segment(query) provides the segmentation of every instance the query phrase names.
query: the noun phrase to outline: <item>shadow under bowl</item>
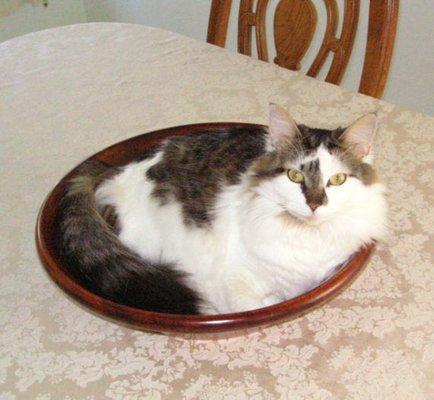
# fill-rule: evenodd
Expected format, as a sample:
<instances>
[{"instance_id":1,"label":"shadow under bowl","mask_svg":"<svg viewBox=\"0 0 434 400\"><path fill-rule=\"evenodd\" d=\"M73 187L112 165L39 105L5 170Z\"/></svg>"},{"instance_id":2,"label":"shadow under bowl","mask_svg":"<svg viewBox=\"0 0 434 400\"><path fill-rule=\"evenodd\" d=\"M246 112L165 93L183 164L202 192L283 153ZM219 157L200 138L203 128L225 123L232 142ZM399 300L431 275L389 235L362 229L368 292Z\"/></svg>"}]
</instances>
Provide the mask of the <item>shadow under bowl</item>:
<instances>
[{"instance_id":1,"label":"shadow under bowl","mask_svg":"<svg viewBox=\"0 0 434 400\"><path fill-rule=\"evenodd\" d=\"M38 217L36 229L36 245L41 260L51 278L68 294L96 313L121 322L137 329L163 333L173 332L186 334L195 333L231 332L263 326L285 321L305 313L323 304L345 289L365 266L374 249L374 244L361 249L332 276L317 287L298 297L264 308L243 312L227 314L198 316L199 315L179 315L151 312L126 306L103 298L89 291L74 279L62 263L56 244L55 223L59 208L59 202L63 195L67 183L76 172L78 165L60 181L48 196L42 206ZM170 137L208 131L222 131L233 127L237 128L248 127L257 129L260 125L240 123L204 123L163 129L134 137L118 143L97 153L85 161L96 160L112 166L121 166L142 157L165 139Z\"/></svg>"}]
</instances>

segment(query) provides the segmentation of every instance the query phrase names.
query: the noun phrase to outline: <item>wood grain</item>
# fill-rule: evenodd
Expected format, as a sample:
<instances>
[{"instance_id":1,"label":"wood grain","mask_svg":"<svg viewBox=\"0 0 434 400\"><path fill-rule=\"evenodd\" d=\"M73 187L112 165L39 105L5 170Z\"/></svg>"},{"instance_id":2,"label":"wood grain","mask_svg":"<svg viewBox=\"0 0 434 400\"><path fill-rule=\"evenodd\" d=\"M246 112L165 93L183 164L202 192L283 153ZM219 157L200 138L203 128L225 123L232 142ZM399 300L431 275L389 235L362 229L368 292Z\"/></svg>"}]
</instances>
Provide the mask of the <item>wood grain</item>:
<instances>
[{"instance_id":1,"label":"wood grain","mask_svg":"<svg viewBox=\"0 0 434 400\"><path fill-rule=\"evenodd\" d=\"M232 0L212 0L207 35L207 42L214 44L221 47L225 47L229 20Z\"/></svg>"},{"instance_id":2,"label":"wood grain","mask_svg":"<svg viewBox=\"0 0 434 400\"><path fill-rule=\"evenodd\" d=\"M394 44L398 18L399 0L370 0L369 22L367 37L367 44L359 88L360 92L378 98L382 96L388 75ZM317 26L317 13L315 5L311 0L280 0L277 5L274 17L274 42L277 55L273 61L283 67L294 70L301 70L303 58L310 46ZM352 51L357 31L360 9L360 0L344 0L342 31L337 33L339 18L339 8L336 0L323 0L327 13L326 30L319 50L312 64L307 70L306 74L316 78L323 67L328 56L332 54L332 60L325 81L338 85L344 76ZM252 55L252 35L254 30L259 60L269 61L266 37L266 16L269 0L240 0L238 19L238 51L243 54ZM213 0L209 19L208 42L224 47L232 1L222 0Z\"/></svg>"},{"instance_id":3,"label":"wood grain","mask_svg":"<svg viewBox=\"0 0 434 400\"><path fill-rule=\"evenodd\" d=\"M365 94L378 98L382 97L386 83L392 57L398 21L399 9L399 0L370 0L368 36L363 69L359 88L359 92Z\"/></svg>"},{"instance_id":4,"label":"wood grain","mask_svg":"<svg viewBox=\"0 0 434 400\"><path fill-rule=\"evenodd\" d=\"M345 289L365 266L374 248L373 245L363 248L338 272L320 286L301 296L266 308L238 313L208 316L185 316L150 312L125 306L100 297L84 288L70 276L62 262L57 246L58 241L55 232L59 203L64 193L68 181L77 173L78 165L60 181L48 196L40 210L36 227L36 247L41 260L51 278L69 295L95 313L108 317L138 329L159 332L205 333L242 330L285 321L307 312L329 300ZM86 160L97 160L113 166L122 166L140 157L168 137L206 131L224 130L229 127L258 126L250 124L234 123L211 123L183 126L161 130L138 136L119 143L105 149Z\"/></svg>"},{"instance_id":5,"label":"wood grain","mask_svg":"<svg viewBox=\"0 0 434 400\"><path fill-rule=\"evenodd\" d=\"M252 28L256 23L256 15L252 12L254 0L245 0L240 2L239 12L238 17L238 51L243 54L251 56L252 45L251 47L252 32Z\"/></svg>"},{"instance_id":6,"label":"wood grain","mask_svg":"<svg viewBox=\"0 0 434 400\"><path fill-rule=\"evenodd\" d=\"M311 0L281 0L278 5L274 17L274 37L277 56L274 61L279 65L294 70L299 70L301 66L300 62L310 45L316 29L317 21L317 14L316 9Z\"/></svg>"}]
</instances>

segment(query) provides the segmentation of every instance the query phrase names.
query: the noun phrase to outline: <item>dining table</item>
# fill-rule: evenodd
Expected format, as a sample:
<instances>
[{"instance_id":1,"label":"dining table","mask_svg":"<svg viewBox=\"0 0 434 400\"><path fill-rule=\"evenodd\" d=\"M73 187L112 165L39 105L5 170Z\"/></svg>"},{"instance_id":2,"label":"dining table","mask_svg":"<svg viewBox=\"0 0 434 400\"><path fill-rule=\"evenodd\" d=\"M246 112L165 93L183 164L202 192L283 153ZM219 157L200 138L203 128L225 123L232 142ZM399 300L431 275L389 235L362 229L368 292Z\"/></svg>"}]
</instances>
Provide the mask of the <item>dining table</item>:
<instances>
[{"instance_id":1,"label":"dining table","mask_svg":"<svg viewBox=\"0 0 434 400\"><path fill-rule=\"evenodd\" d=\"M141 25L118 23L88 23L43 30L0 43L0 391L0 399L256 399L376 399L434 399L434 215L433 210L434 118L267 63L171 32ZM103 148L130 137L163 128L205 122L242 122L266 124L270 101L287 108L298 123L329 129L347 125L365 113L377 112L379 127L374 146L376 168L387 187L389 218L388 236L378 244L369 264L352 285L328 303L298 318L248 331L214 335L188 334L159 334L132 329L91 312L74 301L53 283L41 264L35 248L35 224L40 207L53 186L74 166Z\"/></svg>"}]
</instances>

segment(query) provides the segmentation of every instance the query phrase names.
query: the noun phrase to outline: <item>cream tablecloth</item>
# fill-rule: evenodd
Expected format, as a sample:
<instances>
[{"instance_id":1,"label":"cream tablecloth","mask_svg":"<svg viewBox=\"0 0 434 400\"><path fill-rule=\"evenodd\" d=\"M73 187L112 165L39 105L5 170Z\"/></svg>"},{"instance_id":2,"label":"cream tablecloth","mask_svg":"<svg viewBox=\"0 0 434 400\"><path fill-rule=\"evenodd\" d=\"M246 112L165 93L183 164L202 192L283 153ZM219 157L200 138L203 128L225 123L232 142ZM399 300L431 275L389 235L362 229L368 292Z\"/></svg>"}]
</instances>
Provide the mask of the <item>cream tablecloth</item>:
<instances>
[{"instance_id":1,"label":"cream tablecloth","mask_svg":"<svg viewBox=\"0 0 434 400\"><path fill-rule=\"evenodd\" d=\"M434 399L434 306L433 233L433 147L434 119L267 64L165 31L127 24L84 24L48 30L20 37L0 45L0 125L1 157L0 198L1 202L0 269L0 399L317 399ZM269 100L289 108L298 121L315 126L332 127L347 123L367 112L378 111L381 126L376 144L377 162L389 187L391 233L387 243L380 246L367 269L348 290L325 306L299 319L236 337L211 340L205 338L165 336L134 331L98 317L72 302L47 278L34 249L34 226L37 212L46 194L68 170L90 154L120 140L159 128L208 121L242 121L265 124Z\"/></svg>"}]
</instances>

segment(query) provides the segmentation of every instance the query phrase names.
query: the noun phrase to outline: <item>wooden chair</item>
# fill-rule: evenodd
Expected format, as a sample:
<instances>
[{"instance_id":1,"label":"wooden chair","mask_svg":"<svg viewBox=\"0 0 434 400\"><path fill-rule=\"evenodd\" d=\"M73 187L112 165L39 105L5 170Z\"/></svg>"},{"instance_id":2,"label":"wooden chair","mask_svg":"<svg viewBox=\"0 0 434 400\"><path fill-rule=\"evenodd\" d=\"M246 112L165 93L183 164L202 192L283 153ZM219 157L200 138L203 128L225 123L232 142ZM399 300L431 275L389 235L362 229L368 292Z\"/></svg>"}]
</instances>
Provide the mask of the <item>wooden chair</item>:
<instances>
[{"instance_id":1,"label":"wooden chair","mask_svg":"<svg viewBox=\"0 0 434 400\"><path fill-rule=\"evenodd\" d=\"M367 43L363 68L359 88L359 92L378 98L382 96L388 75L397 27L399 0L370 0ZM274 17L274 40L277 55L273 62L283 67L293 70L300 70L300 63L311 43L317 25L317 12L312 0L279 0ZM345 0L344 5L342 30L338 38L337 33L339 12L336 0L323 0L327 11L327 24L323 40L318 53L307 72L309 76L316 77L323 66L330 52L334 55L325 80L336 85L341 82L349 60L353 46L358 23L360 4L361 0ZM252 31L255 27L256 44L259 60L269 61L266 39L266 13L269 0L256 0L256 10L253 10L254 0L240 0L238 20L238 52L251 56L252 46ZM226 40L232 0L212 0L207 39L209 43L224 47Z\"/></svg>"}]
</instances>

